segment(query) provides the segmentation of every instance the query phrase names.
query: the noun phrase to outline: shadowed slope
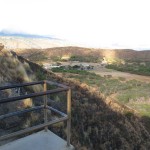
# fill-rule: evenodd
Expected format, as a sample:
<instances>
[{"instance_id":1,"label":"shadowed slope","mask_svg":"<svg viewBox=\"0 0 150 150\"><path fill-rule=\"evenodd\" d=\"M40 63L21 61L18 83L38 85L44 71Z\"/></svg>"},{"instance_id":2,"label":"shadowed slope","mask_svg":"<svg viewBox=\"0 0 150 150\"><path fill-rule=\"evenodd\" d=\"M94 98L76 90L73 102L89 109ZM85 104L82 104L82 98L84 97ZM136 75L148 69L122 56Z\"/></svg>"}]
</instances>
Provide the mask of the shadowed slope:
<instances>
[{"instance_id":1,"label":"shadowed slope","mask_svg":"<svg viewBox=\"0 0 150 150\"><path fill-rule=\"evenodd\" d=\"M70 81L57 76L54 74L45 70L38 65L33 63L26 60L21 57L16 56L19 62L23 62L28 64L33 74L39 79L41 78L55 81L69 85L72 89L72 129L71 142L77 149L81 150L85 150L116 149L121 150L119 149L127 150L137 149L135 150L142 149L150 149L150 136L148 132L143 125L139 118L128 109L119 105L114 102L108 103L93 89L84 84L79 83L74 81ZM51 127L51 129L62 137L66 137L64 126L60 128L56 127ZM8 65L6 69L8 74L12 67ZM10 78L9 81L13 80L13 78ZM15 57L14 53L12 57ZM17 69L17 66L13 67ZM40 77L39 75L40 72Z\"/></svg>"}]
</instances>

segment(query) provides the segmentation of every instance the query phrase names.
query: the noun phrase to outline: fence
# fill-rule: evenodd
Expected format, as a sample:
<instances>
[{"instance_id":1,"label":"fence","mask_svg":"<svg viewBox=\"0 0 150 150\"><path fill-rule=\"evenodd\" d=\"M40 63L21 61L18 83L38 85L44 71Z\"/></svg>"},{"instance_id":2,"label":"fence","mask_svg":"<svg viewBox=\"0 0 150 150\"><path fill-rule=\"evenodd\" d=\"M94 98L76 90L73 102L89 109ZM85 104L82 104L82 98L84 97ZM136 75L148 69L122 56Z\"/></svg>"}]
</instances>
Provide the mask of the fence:
<instances>
[{"instance_id":1,"label":"fence","mask_svg":"<svg viewBox=\"0 0 150 150\"><path fill-rule=\"evenodd\" d=\"M0 120L10 117L33 111L38 110L44 109L44 123L28 128L15 132L10 134L4 135L0 137L0 140L3 140L21 135L44 128L46 132L48 130L48 126L59 122L67 121L67 146L70 146L70 139L71 121L71 91L70 87L60 84L50 81L46 81L46 80L44 81L34 82L19 84L10 85L6 86L0 87L0 91L3 90L15 88L25 87L35 85L42 84L44 88L43 87L44 91L32 93L30 94L13 97L11 97L5 98L0 100L0 104L1 104L18 101L25 99L30 98L41 96L44 96L44 104L41 106L37 106L22 110L5 114L0 116ZM48 106L47 101L48 103L47 95L57 93L64 92L62 91L66 91L67 93L67 114L64 113L50 106ZM48 111L46 110L50 110L60 115L61 117L51 121L48 121ZM58 87L56 89L48 90L47 89L47 85L54 85Z\"/></svg>"}]
</instances>

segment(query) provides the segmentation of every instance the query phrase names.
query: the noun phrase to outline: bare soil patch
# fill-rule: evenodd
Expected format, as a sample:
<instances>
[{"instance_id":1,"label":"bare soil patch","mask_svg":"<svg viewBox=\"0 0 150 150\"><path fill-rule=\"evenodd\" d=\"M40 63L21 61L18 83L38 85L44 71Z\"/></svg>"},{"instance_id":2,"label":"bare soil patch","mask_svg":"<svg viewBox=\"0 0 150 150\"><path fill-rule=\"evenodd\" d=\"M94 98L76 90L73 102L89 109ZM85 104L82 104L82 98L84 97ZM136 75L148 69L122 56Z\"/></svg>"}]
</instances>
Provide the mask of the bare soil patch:
<instances>
[{"instance_id":1,"label":"bare soil patch","mask_svg":"<svg viewBox=\"0 0 150 150\"><path fill-rule=\"evenodd\" d=\"M127 80L135 80L133 79L140 81L150 83L150 76L145 76L133 74L124 72L116 71L117 70L108 69L104 67L99 66L95 66L94 68L95 69L90 72L93 72L102 76L110 75L114 78L118 78L121 77L126 79Z\"/></svg>"}]
</instances>

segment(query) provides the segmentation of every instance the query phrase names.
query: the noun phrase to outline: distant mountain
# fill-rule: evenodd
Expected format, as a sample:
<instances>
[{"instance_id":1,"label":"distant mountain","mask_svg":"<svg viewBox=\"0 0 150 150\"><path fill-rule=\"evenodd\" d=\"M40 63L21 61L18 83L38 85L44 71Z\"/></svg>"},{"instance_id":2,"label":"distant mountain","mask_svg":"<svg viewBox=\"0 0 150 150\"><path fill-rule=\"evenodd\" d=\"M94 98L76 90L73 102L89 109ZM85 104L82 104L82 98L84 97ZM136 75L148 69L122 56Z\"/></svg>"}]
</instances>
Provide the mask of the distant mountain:
<instances>
[{"instance_id":1,"label":"distant mountain","mask_svg":"<svg viewBox=\"0 0 150 150\"><path fill-rule=\"evenodd\" d=\"M58 57L60 58L64 56L70 56L68 57L75 56L79 57L85 60L85 58L91 58L91 61L98 59L103 59L104 57L107 59L111 60L120 59L124 60L141 61L150 61L150 50L136 51L137 50L127 49L97 49L78 47L69 46L67 47L56 47L45 49L37 49L23 50L19 52L17 51L19 55L21 55L33 61L33 56L37 58L38 60L41 56L45 56L48 58L53 58Z\"/></svg>"},{"instance_id":2,"label":"distant mountain","mask_svg":"<svg viewBox=\"0 0 150 150\"><path fill-rule=\"evenodd\" d=\"M69 44L64 40L55 38L48 36L37 35L33 34L19 33L12 32L6 31L1 31L0 34L0 43L4 44L5 46L5 48L10 49L24 49L39 48L41 49L46 48L57 47L68 46Z\"/></svg>"},{"instance_id":3,"label":"distant mountain","mask_svg":"<svg viewBox=\"0 0 150 150\"><path fill-rule=\"evenodd\" d=\"M45 38L52 39L56 39L58 38L53 38L49 36L47 36L32 34L23 33L19 32L21 33L17 32L12 32L3 30L1 31L0 32L0 36L4 36L13 37L18 37L31 38Z\"/></svg>"}]
</instances>

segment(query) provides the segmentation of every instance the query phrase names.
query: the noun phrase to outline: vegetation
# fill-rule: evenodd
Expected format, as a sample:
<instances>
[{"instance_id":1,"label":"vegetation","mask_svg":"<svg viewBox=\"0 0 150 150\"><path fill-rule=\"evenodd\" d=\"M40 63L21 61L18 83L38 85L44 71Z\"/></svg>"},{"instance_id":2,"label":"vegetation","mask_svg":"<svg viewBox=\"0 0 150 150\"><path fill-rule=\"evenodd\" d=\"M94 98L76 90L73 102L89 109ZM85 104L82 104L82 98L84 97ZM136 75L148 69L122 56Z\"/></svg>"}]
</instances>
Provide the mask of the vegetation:
<instances>
[{"instance_id":1,"label":"vegetation","mask_svg":"<svg viewBox=\"0 0 150 150\"><path fill-rule=\"evenodd\" d=\"M61 57L57 56L52 56L54 57L50 57L51 60L55 62L60 61L61 61Z\"/></svg>"},{"instance_id":2,"label":"vegetation","mask_svg":"<svg viewBox=\"0 0 150 150\"><path fill-rule=\"evenodd\" d=\"M79 70L75 69L72 67L66 69L65 67L61 67L59 68L52 68L51 70L54 72L65 73L69 73L78 74L85 75L89 73L90 72L88 72L84 70Z\"/></svg>"},{"instance_id":3,"label":"vegetation","mask_svg":"<svg viewBox=\"0 0 150 150\"><path fill-rule=\"evenodd\" d=\"M30 61L39 62L43 61L48 59L48 57L44 54L40 52L36 52L38 53L33 53L32 55L28 56L28 58Z\"/></svg>"},{"instance_id":4,"label":"vegetation","mask_svg":"<svg viewBox=\"0 0 150 150\"><path fill-rule=\"evenodd\" d=\"M73 80L73 85L70 81L70 86L72 86L72 125L72 142L74 146L75 144L76 149L83 149L87 150L89 149L93 150L106 149L136 149L141 148L140 143L132 144L136 141L131 140L131 133L132 135L136 132L129 133L132 129L133 126L137 128L137 123L134 122L134 114L128 110L122 110L123 114L114 111L106 105L106 103L100 98L97 90L101 88L105 88L105 93L113 93L113 88L117 85L121 85L115 91L119 91L122 84L123 86L122 80L112 79L105 78L90 72L84 71L74 70L77 72L72 72L72 70L63 70L62 68L58 68L54 71L61 72L64 80L64 76L67 80L69 79ZM135 80L129 82L121 88L126 89L129 87L133 88L131 87L138 84ZM100 86L106 83L106 86ZM132 145L128 144L130 140ZM64 135L61 131L60 135ZM112 103L112 107L114 107L113 102ZM50 128L55 131L56 133L55 129ZM134 134L133 138L136 136ZM136 134L139 135L139 132ZM106 91L108 87L108 91ZM56 79L59 80L61 79Z\"/></svg>"},{"instance_id":5,"label":"vegetation","mask_svg":"<svg viewBox=\"0 0 150 150\"><path fill-rule=\"evenodd\" d=\"M3 83L11 81L18 82L29 82L33 80L36 80L35 76L34 76L32 71L29 65L29 64L24 61L22 61L22 62L18 60L18 57L17 57L11 53L8 52L3 50L3 53L0 53L0 74L1 80L0 78L0 83Z\"/></svg>"},{"instance_id":6,"label":"vegetation","mask_svg":"<svg viewBox=\"0 0 150 150\"><path fill-rule=\"evenodd\" d=\"M139 62L131 62L133 63L119 64L113 64L107 65L107 68L117 70L119 71L132 73L141 75L145 75L150 76L150 62L141 63Z\"/></svg>"},{"instance_id":7,"label":"vegetation","mask_svg":"<svg viewBox=\"0 0 150 150\"><path fill-rule=\"evenodd\" d=\"M71 55L70 61L74 61L87 62L94 62L92 63L100 62L99 56L95 56L89 55L87 56L83 55L85 56L79 55L73 55L72 57Z\"/></svg>"},{"instance_id":8,"label":"vegetation","mask_svg":"<svg viewBox=\"0 0 150 150\"><path fill-rule=\"evenodd\" d=\"M60 83L64 83L72 88L72 126L71 143L79 150L99 150L114 149L118 150L123 149L123 150L130 149L150 149L150 135L148 131L143 125L138 117L133 114L130 110L112 101L108 103L106 101L106 96L113 94L118 92L116 91L127 90L128 88L132 89L134 85L135 86L144 88L145 84L134 80L129 82L123 80L109 78L100 76L86 71L72 70L71 71L67 70L67 72L62 68L55 70L62 74L63 78L45 70L38 65L31 62L27 61L20 57L19 59L17 58L20 63L24 62L28 63L31 70L30 74L35 75L38 80L44 79L56 81ZM58 104L54 104L55 108L61 108L65 113L66 100L65 102L66 93L62 93L61 95L50 95L51 98L55 100ZM62 124L58 124L49 128L53 131L61 136L61 137L66 138L66 123ZM26 116L27 120L24 119L23 126L29 126L39 122L38 121L39 116L33 115ZM10 75L11 69L11 65L7 69ZM104 93L105 97L102 97L101 93ZM12 77L9 82L13 81ZM29 122L30 118L33 121ZM26 73L28 71L25 69ZM40 102L40 98L38 102Z\"/></svg>"},{"instance_id":9,"label":"vegetation","mask_svg":"<svg viewBox=\"0 0 150 150\"><path fill-rule=\"evenodd\" d=\"M89 72L84 70L85 71L79 70L75 70L69 69L71 70L65 70L61 68L56 68L52 70L55 72L63 73L63 77L69 78L72 79L77 80L81 83L85 83L91 87L92 87L96 88L97 92L101 93L105 98L110 97L111 97L114 99L115 99L121 103L127 105L132 108L136 109L142 115L149 116L150 114L150 101L149 103L150 95L150 84L142 82L135 80L125 81L125 79L124 78L120 78L116 79L106 77L102 77L94 73ZM140 106L139 108L133 105L133 101L137 106L139 104L146 103L147 105L147 107L143 107L143 110L141 110ZM147 109L148 106L149 110Z\"/></svg>"}]
</instances>

